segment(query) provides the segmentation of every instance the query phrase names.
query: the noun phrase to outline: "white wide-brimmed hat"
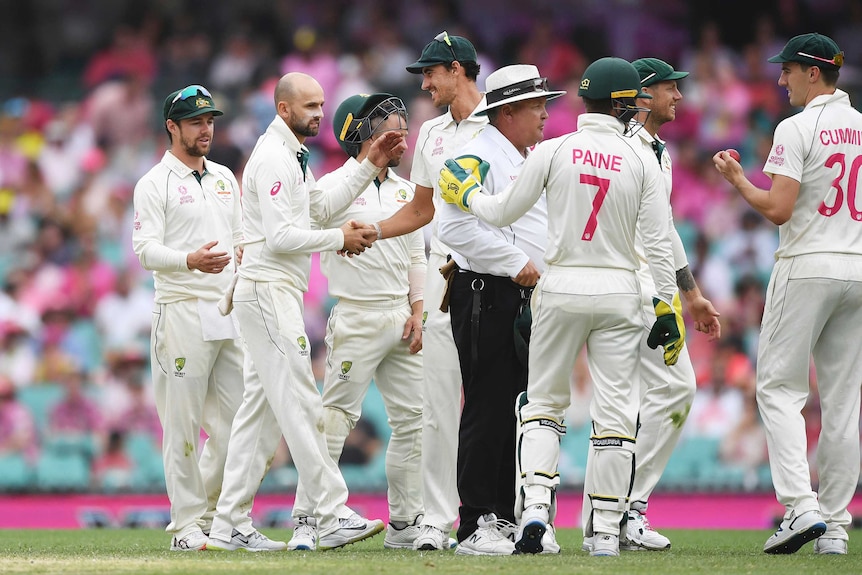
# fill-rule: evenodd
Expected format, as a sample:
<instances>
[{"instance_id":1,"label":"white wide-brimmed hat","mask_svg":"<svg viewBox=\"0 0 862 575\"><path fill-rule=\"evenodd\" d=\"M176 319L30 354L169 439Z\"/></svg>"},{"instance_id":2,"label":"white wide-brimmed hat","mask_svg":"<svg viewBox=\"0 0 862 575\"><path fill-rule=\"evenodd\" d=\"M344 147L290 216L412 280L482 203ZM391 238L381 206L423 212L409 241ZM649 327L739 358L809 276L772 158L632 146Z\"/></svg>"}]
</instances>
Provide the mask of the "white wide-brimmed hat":
<instances>
[{"instance_id":1,"label":"white wide-brimmed hat","mask_svg":"<svg viewBox=\"0 0 862 575\"><path fill-rule=\"evenodd\" d=\"M566 93L565 91L549 91L547 85L547 79L539 75L538 68L533 65L517 64L500 68L488 76L485 81L485 105L478 108L474 111L474 115L484 115L489 109L531 98L546 97L550 100Z\"/></svg>"}]
</instances>

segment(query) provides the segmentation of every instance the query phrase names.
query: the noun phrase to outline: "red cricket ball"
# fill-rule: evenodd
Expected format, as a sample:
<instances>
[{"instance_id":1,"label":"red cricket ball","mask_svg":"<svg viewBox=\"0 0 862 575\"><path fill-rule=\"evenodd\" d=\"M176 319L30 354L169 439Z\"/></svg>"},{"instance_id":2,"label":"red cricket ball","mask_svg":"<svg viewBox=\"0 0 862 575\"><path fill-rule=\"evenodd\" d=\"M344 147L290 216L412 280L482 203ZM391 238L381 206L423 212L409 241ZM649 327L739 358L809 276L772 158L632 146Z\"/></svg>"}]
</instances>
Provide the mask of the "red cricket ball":
<instances>
[{"instance_id":1,"label":"red cricket ball","mask_svg":"<svg viewBox=\"0 0 862 575\"><path fill-rule=\"evenodd\" d=\"M727 152L727 154L736 161L740 163L741 157L738 151L734 149L729 149L725 151Z\"/></svg>"}]
</instances>

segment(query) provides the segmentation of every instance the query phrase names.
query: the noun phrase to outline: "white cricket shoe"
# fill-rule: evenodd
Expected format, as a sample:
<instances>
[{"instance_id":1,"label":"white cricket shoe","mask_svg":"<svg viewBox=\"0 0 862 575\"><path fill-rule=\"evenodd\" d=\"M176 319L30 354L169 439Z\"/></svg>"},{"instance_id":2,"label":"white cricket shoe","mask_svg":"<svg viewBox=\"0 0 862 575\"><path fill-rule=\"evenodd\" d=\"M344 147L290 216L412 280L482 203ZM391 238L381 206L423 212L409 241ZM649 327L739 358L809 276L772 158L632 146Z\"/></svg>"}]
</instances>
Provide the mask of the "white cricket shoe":
<instances>
[{"instance_id":1,"label":"white cricket shoe","mask_svg":"<svg viewBox=\"0 0 862 575\"><path fill-rule=\"evenodd\" d=\"M771 554L791 554L796 552L806 543L823 535L826 531L827 527L819 511L815 510L808 511L797 515L794 509L788 518L782 520L778 530L764 543L764 552Z\"/></svg>"},{"instance_id":2,"label":"white cricket shoe","mask_svg":"<svg viewBox=\"0 0 862 575\"><path fill-rule=\"evenodd\" d=\"M543 504L536 504L528 507L523 510L515 547L518 553L533 554L543 553L544 534L548 531L549 511L548 506Z\"/></svg>"},{"instance_id":3,"label":"white cricket shoe","mask_svg":"<svg viewBox=\"0 0 862 575\"><path fill-rule=\"evenodd\" d=\"M384 540L384 548L395 549L413 549L413 544L420 534L421 530L420 525L408 525L401 529L396 528L390 523L387 527L386 534Z\"/></svg>"},{"instance_id":4,"label":"white cricket shoe","mask_svg":"<svg viewBox=\"0 0 862 575\"><path fill-rule=\"evenodd\" d=\"M355 513L348 518L339 518L340 527L335 531L326 535L319 537L318 544L318 549L323 550L329 550L341 547L358 542L371 537L385 529L384 521L367 519Z\"/></svg>"},{"instance_id":5,"label":"white cricket shoe","mask_svg":"<svg viewBox=\"0 0 862 575\"><path fill-rule=\"evenodd\" d=\"M543 546L542 554L559 554L561 551L560 545L556 542L555 531L554 525L547 525L547 530L542 538L542 548Z\"/></svg>"},{"instance_id":6,"label":"white cricket shoe","mask_svg":"<svg viewBox=\"0 0 862 575\"><path fill-rule=\"evenodd\" d=\"M478 527L472 534L458 544L455 553L459 555L512 555L515 550L515 544L497 529L497 518L495 514L490 513L482 516L477 520Z\"/></svg>"},{"instance_id":7,"label":"white cricket shoe","mask_svg":"<svg viewBox=\"0 0 862 575\"><path fill-rule=\"evenodd\" d=\"M302 516L296 518L293 535L286 548L291 551L314 551L317 546L317 539L316 520L314 517Z\"/></svg>"},{"instance_id":8,"label":"white cricket shoe","mask_svg":"<svg viewBox=\"0 0 862 575\"><path fill-rule=\"evenodd\" d=\"M419 534L413 542L413 549L417 551L433 551L453 548L458 544L453 538L447 538L445 533L440 529L430 525L421 525Z\"/></svg>"},{"instance_id":9,"label":"white cricket shoe","mask_svg":"<svg viewBox=\"0 0 862 575\"><path fill-rule=\"evenodd\" d=\"M669 539L653 529L650 524L645 514L635 510L629 510L628 515L626 533L626 541L620 543L622 548L634 547L649 550L663 550L670 549L671 543Z\"/></svg>"},{"instance_id":10,"label":"white cricket shoe","mask_svg":"<svg viewBox=\"0 0 862 575\"><path fill-rule=\"evenodd\" d=\"M848 552L848 542L842 539L821 537L814 541L814 550L816 554L833 555L846 555Z\"/></svg>"},{"instance_id":11,"label":"white cricket shoe","mask_svg":"<svg viewBox=\"0 0 862 575\"><path fill-rule=\"evenodd\" d=\"M170 549L172 551L198 551L205 550L207 547L208 537L199 529L198 529L183 536L173 536Z\"/></svg>"},{"instance_id":12,"label":"white cricket shoe","mask_svg":"<svg viewBox=\"0 0 862 575\"><path fill-rule=\"evenodd\" d=\"M496 525L497 530L505 537L514 543L519 529L518 525L501 518L497 518Z\"/></svg>"},{"instance_id":13,"label":"white cricket shoe","mask_svg":"<svg viewBox=\"0 0 862 575\"><path fill-rule=\"evenodd\" d=\"M597 533L593 538L592 550L590 552L590 556L619 556L619 536L605 533Z\"/></svg>"},{"instance_id":14,"label":"white cricket shoe","mask_svg":"<svg viewBox=\"0 0 862 575\"><path fill-rule=\"evenodd\" d=\"M244 551L253 552L282 551L287 548L287 544L282 541L275 541L270 539L256 530L247 536L234 529L233 530L230 541L226 542L216 538L210 537L207 542L207 549L218 551Z\"/></svg>"}]
</instances>

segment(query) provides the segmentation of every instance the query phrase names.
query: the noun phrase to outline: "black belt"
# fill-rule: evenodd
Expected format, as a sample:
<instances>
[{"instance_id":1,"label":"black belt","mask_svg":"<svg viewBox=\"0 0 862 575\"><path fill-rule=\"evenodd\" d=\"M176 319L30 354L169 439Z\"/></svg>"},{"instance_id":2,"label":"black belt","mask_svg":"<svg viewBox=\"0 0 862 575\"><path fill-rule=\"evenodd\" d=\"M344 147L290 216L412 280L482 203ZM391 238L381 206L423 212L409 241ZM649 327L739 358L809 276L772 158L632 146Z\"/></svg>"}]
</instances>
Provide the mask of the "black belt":
<instances>
[{"instance_id":1,"label":"black belt","mask_svg":"<svg viewBox=\"0 0 862 575\"><path fill-rule=\"evenodd\" d=\"M485 288L486 282L510 288L520 290L522 303L519 312L519 316L525 306L528 307L533 288L521 286L513 281L509 277L505 277L479 273L468 270L458 269L458 275L471 280L470 284L473 292L473 297L471 311L471 366L475 369L478 363L478 347L481 306L481 293Z\"/></svg>"}]
</instances>

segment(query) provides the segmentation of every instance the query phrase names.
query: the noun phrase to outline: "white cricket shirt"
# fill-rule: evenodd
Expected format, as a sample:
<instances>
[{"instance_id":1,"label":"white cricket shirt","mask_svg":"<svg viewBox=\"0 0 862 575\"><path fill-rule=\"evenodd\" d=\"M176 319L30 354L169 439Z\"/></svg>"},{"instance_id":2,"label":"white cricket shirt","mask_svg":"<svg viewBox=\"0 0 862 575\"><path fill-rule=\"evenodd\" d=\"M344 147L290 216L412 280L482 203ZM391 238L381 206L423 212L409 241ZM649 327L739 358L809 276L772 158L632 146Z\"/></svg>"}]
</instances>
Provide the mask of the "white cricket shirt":
<instances>
[{"instance_id":1,"label":"white cricket shirt","mask_svg":"<svg viewBox=\"0 0 862 575\"><path fill-rule=\"evenodd\" d=\"M423 234L420 229L411 233L375 241L371 248L354 257L344 257L330 251L321 254L321 269L328 280L329 294L334 297L364 302L377 302L391 300L406 299L409 291L408 270L412 267L424 270L427 264ZM378 187L374 181L367 184L363 192L344 208L324 217L319 223L326 227L338 227L352 219L362 222L375 222L388 218L412 199L414 190L412 183L400 177L391 169L387 169L387 177ZM362 165L353 158L349 158L344 165L319 179L314 192L330 196L335 189L343 188L346 182L356 179Z\"/></svg>"},{"instance_id":2,"label":"white cricket shirt","mask_svg":"<svg viewBox=\"0 0 862 575\"><path fill-rule=\"evenodd\" d=\"M547 197L548 219L548 244L544 259L548 265L572 268L596 268L602 277L614 278L614 270L633 273L640 267L635 248L635 235L639 219L643 242L660 298L670 304L676 289L672 247L669 236L667 202L657 162L643 156L639 143L623 136L623 126L617 119L605 114L582 114L578 119L578 131L540 143L525 161L518 178L504 193L492 196L478 193L472 200L471 209L479 217L498 226L508 225L527 212L541 196L544 188ZM594 274L583 274L591 277L572 287L572 293L611 293L615 285L597 285Z\"/></svg>"},{"instance_id":3,"label":"white cricket shirt","mask_svg":"<svg viewBox=\"0 0 862 575\"><path fill-rule=\"evenodd\" d=\"M234 248L242 239L239 186L233 174L227 167L206 159L200 184L192 170L167 150L160 161L136 183L133 200L135 214L132 236L133 248L143 268L153 271L155 292L155 303L164 304L195 298L217 301L227 289L235 270ZM219 242L211 249L229 253L233 260L220 274L211 274L187 268L187 255L213 240Z\"/></svg>"},{"instance_id":4,"label":"white cricket shirt","mask_svg":"<svg viewBox=\"0 0 862 575\"><path fill-rule=\"evenodd\" d=\"M309 167L304 178L297 158L302 146L281 118L277 115L265 132L258 140L244 169L242 206L244 241L243 261L238 271L241 277L256 281L286 281L302 291L307 291L311 252L338 251L345 244L341 229L311 230L309 192L316 182Z\"/></svg>"},{"instance_id":5,"label":"white cricket shirt","mask_svg":"<svg viewBox=\"0 0 862 575\"><path fill-rule=\"evenodd\" d=\"M847 93L836 89L834 94L817 96L800 112L782 121L776 129L771 150L762 172L768 175L780 174L800 182L799 193L790 219L779 227L779 246L775 257L787 257L824 252L862 255L862 173L862 115L852 107Z\"/></svg>"},{"instance_id":6,"label":"white cricket shirt","mask_svg":"<svg viewBox=\"0 0 862 575\"><path fill-rule=\"evenodd\" d=\"M447 112L435 118L428 120L421 126L415 147L410 180L416 184L433 189L433 199L435 207L435 217L432 223L432 236L430 244L430 252L444 257L452 251L439 240L437 230L437 215L443 203L438 185L439 173L446 159L453 157L456 151L468 141L476 136L481 129L487 125L487 116L471 115L456 123L449 109ZM484 95L477 107L485 105Z\"/></svg>"}]
</instances>

